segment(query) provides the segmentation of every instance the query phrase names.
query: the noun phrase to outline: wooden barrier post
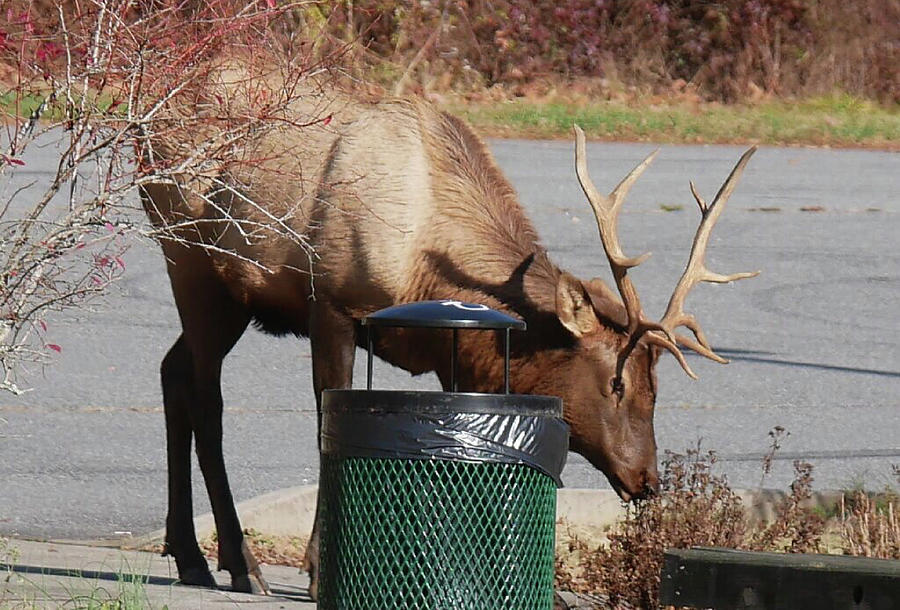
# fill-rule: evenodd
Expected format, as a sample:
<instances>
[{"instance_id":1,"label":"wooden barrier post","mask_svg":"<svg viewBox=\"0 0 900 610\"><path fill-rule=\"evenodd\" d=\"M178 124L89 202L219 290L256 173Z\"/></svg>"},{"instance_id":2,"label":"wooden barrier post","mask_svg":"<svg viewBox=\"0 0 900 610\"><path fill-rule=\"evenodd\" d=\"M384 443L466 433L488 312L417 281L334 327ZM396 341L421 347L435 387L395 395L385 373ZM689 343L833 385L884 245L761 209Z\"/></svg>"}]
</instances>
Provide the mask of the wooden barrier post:
<instances>
[{"instance_id":1,"label":"wooden barrier post","mask_svg":"<svg viewBox=\"0 0 900 610\"><path fill-rule=\"evenodd\" d=\"M660 600L662 604L722 610L900 610L900 561L831 555L748 552L729 549L696 547L691 549L671 549L666 552L661 578Z\"/></svg>"}]
</instances>

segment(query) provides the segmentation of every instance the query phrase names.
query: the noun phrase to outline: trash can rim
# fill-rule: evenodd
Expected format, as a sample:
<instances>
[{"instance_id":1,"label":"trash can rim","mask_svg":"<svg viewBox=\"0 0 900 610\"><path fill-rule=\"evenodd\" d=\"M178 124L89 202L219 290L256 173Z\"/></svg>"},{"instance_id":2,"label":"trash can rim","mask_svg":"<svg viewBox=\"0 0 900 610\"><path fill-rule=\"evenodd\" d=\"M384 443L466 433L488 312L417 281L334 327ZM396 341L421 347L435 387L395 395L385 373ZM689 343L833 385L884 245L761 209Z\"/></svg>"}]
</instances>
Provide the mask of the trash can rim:
<instances>
[{"instance_id":1,"label":"trash can rim","mask_svg":"<svg viewBox=\"0 0 900 610\"><path fill-rule=\"evenodd\" d=\"M322 391L322 411L364 412L450 414L465 413L551 417L561 418L563 414L562 400L558 397L537 395L426 391L416 390L377 390L334 389Z\"/></svg>"}]
</instances>

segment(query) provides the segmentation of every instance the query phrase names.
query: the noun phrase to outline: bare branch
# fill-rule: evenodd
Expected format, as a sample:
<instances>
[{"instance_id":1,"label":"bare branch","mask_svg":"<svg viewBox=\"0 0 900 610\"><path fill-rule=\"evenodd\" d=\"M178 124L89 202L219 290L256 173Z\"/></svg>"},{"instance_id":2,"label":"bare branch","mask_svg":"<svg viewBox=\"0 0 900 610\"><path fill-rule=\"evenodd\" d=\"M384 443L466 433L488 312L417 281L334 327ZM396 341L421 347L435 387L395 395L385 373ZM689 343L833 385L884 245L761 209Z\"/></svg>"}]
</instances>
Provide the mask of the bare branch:
<instances>
[{"instance_id":1,"label":"bare branch","mask_svg":"<svg viewBox=\"0 0 900 610\"><path fill-rule=\"evenodd\" d=\"M273 129L304 129L325 117L294 117L290 112L292 102L305 93L297 84L328 62L326 55L301 57L286 61L285 87L268 92L266 77L280 62L271 51L280 48L274 21L305 2L289 2L273 8L267 3L243 3L218 0L193 6L115 1L81 3L77 9L60 2L47 14L27 13L41 23L9 23L19 48L4 47L4 58L16 71L7 121L9 135L0 169L0 390L23 392L18 375L30 364L48 363L58 347L47 336L46 315L70 307L85 307L122 274L122 256L132 235L199 246L215 257L229 256L269 274L275 271L220 239L200 244L190 240L206 231L219 235L227 227L249 245L274 236L297 243L311 257L315 256L291 205L276 212L255 200L253 184L240 184L233 175L258 175L264 181L267 163L277 167L279 160L238 154L243 144ZM178 218L147 230L138 203L140 188L155 183L209 187L197 194L212 217ZM237 56L267 68L249 72L242 88L276 94L264 100L216 100L217 95L229 95L213 77L218 64ZM18 166L50 151L57 156L48 180L22 182ZM52 138L56 147L28 152L40 138ZM220 203L231 200L251 213L247 217ZM19 110L31 98L39 101L30 113ZM179 143L175 149L158 150L161 141Z\"/></svg>"}]
</instances>

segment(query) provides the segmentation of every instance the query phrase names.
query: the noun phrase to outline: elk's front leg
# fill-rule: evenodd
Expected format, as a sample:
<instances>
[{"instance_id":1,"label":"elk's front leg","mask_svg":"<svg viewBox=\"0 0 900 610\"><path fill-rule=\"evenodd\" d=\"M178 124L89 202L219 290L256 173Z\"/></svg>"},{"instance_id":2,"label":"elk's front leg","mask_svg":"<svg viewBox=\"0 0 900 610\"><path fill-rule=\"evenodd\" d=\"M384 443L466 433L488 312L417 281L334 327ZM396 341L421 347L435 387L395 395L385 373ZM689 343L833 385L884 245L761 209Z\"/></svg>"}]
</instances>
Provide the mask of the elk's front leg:
<instances>
[{"instance_id":1,"label":"elk's front leg","mask_svg":"<svg viewBox=\"0 0 900 610\"><path fill-rule=\"evenodd\" d=\"M190 456L192 432L188 409L193 399L193 368L190 352L182 335L168 352L162 363L161 374L166 424L168 479L168 511L166 521L165 553L174 556L180 580L185 584L215 588L216 583L209 571L207 563L197 544L192 512L191 460Z\"/></svg>"},{"instance_id":2,"label":"elk's front leg","mask_svg":"<svg viewBox=\"0 0 900 610\"><path fill-rule=\"evenodd\" d=\"M197 387L198 405L202 408L195 410L196 418L193 422L197 455L213 511L218 537L220 570L228 570L231 576L232 588L236 591L255 593L268 593L268 586L261 573L258 563L250 551L244 539L227 476L222 449L222 401L220 389L219 370L205 371L201 368L198 372Z\"/></svg>"},{"instance_id":3,"label":"elk's front leg","mask_svg":"<svg viewBox=\"0 0 900 610\"><path fill-rule=\"evenodd\" d=\"M355 327L353 319L340 313L325 302L317 301L311 310L310 327L314 387L317 409L317 443L321 450L322 391L326 389L343 389L352 387L352 380L355 351ZM305 563L310 580L309 592L314 601L318 596L319 560L319 541L321 494L321 476L315 521L306 552Z\"/></svg>"},{"instance_id":4,"label":"elk's front leg","mask_svg":"<svg viewBox=\"0 0 900 610\"><path fill-rule=\"evenodd\" d=\"M221 369L223 360L243 333L249 322L249 313L233 299L223 285L206 275L190 273L192 261L180 261L186 263L170 269L170 277L183 328L183 340L188 356L185 370L190 370L191 382L186 409L195 441L196 452L214 515L218 535L219 568L230 571L233 590L260 593L269 590L257 563L245 543L226 472L222 444L222 420Z\"/></svg>"},{"instance_id":5,"label":"elk's front leg","mask_svg":"<svg viewBox=\"0 0 900 610\"><path fill-rule=\"evenodd\" d=\"M261 573L258 563L250 551L244 539L229 483L224 461L222 439L223 435L222 424L223 406L220 377L222 359L218 357L212 360L207 360L195 354L195 403L191 413L197 456L213 511L218 537L219 555L219 569L230 571L233 590L242 592L268 593L268 586Z\"/></svg>"}]
</instances>

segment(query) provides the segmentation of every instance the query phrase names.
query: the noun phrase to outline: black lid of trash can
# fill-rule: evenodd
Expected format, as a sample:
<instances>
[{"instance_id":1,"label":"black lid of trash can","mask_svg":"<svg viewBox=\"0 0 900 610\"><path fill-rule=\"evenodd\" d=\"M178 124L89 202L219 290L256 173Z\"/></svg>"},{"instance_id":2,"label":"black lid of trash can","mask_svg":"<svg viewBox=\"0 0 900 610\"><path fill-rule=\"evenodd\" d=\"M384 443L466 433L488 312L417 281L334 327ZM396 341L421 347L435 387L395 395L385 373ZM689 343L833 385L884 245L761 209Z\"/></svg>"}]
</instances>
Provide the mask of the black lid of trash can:
<instances>
[{"instance_id":1,"label":"black lid of trash can","mask_svg":"<svg viewBox=\"0 0 900 610\"><path fill-rule=\"evenodd\" d=\"M484 305L446 299L444 300L426 301L397 305L383 309L363 318L362 324L372 326L446 328L486 329L512 329L523 330L527 327L524 321L492 309Z\"/></svg>"}]
</instances>

